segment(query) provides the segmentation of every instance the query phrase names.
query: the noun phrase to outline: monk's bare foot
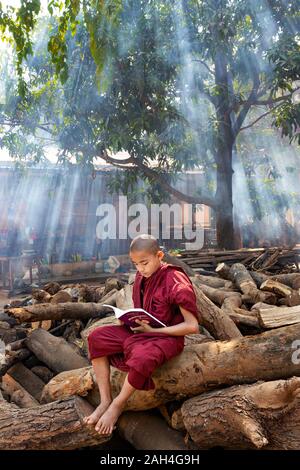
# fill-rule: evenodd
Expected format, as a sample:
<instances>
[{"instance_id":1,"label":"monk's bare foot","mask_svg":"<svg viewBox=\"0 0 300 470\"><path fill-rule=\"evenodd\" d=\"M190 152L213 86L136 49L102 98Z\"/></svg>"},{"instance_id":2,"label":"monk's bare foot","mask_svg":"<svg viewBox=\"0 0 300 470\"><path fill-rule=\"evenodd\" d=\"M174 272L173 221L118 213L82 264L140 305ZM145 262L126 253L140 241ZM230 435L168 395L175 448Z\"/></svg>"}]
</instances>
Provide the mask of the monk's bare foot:
<instances>
[{"instance_id":1,"label":"monk's bare foot","mask_svg":"<svg viewBox=\"0 0 300 470\"><path fill-rule=\"evenodd\" d=\"M112 402L111 401L107 401L107 402L100 403L100 405L95 409L91 415L85 417L83 421L84 421L85 424L96 424L99 420L100 418L105 412L109 407Z\"/></svg>"},{"instance_id":2,"label":"monk's bare foot","mask_svg":"<svg viewBox=\"0 0 300 470\"><path fill-rule=\"evenodd\" d=\"M95 430L100 434L110 434L113 432L116 423L124 408L124 404L120 405L117 401L113 400L111 404L104 414L101 416L96 425Z\"/></svg>"}]
</instances>

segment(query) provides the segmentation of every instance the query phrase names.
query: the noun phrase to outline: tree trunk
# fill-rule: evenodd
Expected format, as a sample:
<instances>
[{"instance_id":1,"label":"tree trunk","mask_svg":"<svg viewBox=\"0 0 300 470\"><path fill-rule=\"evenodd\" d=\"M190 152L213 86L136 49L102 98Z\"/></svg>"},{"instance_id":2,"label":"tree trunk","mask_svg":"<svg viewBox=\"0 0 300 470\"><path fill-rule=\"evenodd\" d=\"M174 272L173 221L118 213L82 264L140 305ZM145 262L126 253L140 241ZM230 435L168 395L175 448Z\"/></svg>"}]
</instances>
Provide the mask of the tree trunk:
<instances>
[{"instance_id":1,"label":"tree trunk","mask_svg":"<svg viewBox=\"0 0 300 470\"><path fill-rule=\"evenodd\" d=\"M20 409L4 401L0 401L0 450L71 450L89 446L97 445L110 439L110 437L101 436L94 430L94 426L89 426L83 423L83 418L92 412L93 408L80 397L75 397L63 401L59 401L36 407L24 409Z\"/></svg>"},{"instance_id":2,"label":"tree trunk","mask_svg":"<svg viewBox=\"0 0 300 470\"><path fill-rule=\"evenodd\" d=\"M232 164L232 156L234 140L230 115L228 111L230 106L229 99L227 60L225 53L217 49L215 61L215 81L218 92L216 96L216 112L218 124L216 144L217 184L216 198L217 202L216 217L217 240L219 248L231 249L235 249L235 240L233 214L232 187L232 177L233 173Z\"/></svg>"},{"instance_id":3,"label":"tree trunk","mask_svg":"<svg viewBox=\"0 0 300 470\"><path fill-rule=\"evenodd\" d=\"M195 397L184 402L179 412L175 412L174 422L180 422L177 414L181 414L181 421L198 448L206 449L218 446L228 449L249 449L298 450L300 446L300 377L293 377L288 380L282 380L230 387L226 389L212 392Z\"/></svg>"}]
</instances>

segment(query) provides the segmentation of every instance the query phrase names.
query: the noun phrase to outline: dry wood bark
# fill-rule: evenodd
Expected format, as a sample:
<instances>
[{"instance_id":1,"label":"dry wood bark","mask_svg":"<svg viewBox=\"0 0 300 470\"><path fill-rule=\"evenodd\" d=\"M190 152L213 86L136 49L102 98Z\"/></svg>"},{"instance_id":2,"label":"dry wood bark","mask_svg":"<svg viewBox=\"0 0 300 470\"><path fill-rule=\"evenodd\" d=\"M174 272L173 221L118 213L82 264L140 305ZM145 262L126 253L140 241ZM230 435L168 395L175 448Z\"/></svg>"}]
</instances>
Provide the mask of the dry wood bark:
<instances>
[{"instance_id":1,"label":"dry wood bark","mask_svg":"<svg viewBox=\"0 0 300 470\"><path fill-rule=\"evenodd\" d=\"M228 280L230 280L230 266L223 262L221 263L219 263L215 270L216 273L222 278Z\"/></svg>"},{"instance_id":2,"label":"dry wood bark","mask_svg":"<svg viewBox=\"0 0 300 470\"><path fill-rule=\"evenodd\" d=\"M61 399L69 397L73 395L86 396L89 390L93 389L95 378L92 370L90 367L86 367L75 370L62 372L54 377L44 386L42 395L41 400L42 403L47 403L53 401L57 399Z\"/></svg>"},{"instance_id":3,"label":"dry wood bark","mask_svg":"<svg viewBox=\"0 0 300 470\"><path fill-rule=\"evenodd\" d=\"M180 410L174 413L173 424L177 423L177 429L183 423L193 441L197 444L198 448L205 449L217 446L228 449L255 449L298 450L300 445L300 377L293 377L287 380L281 380L237 386L204 394L190 399L184 402Z\"/></svg>"},{"instance_id":4,"label":"dry wood bark","mask_svg":"<svg viewBox=\"0 0 300 470\"><path fill-rule=\"evenodd\" d=\"M237 295L235 296L240 296L242 295L237 292L225 290L217 289L201 283L196 279L194 278L192 279L194 283L194 284L198 286L207 297L213 302L221 306L226 298L232 296Z\"/></svg>"},{"instance_id":5,"label":"dry wood bark","mask_svg":"<svg viewBox=\"0 0 300 470\"><path fill-rule=\"evenodd\" d=\"M33 299L34 299L41 303L49 303L52 297L50 293L42 289L33 289L32 291L32 295Z\"/></svg>"},{"instance_id":6,"label":"dry wood bark","mask_svg":"<svg viewBox=\"0 0 300 470\"><path fill-rule=\"evenodd\" d=\"M30 334L26 340L26 345L35 355L39 360L45 364L52 370L57 373L67 370L71 370L89 365L88 359L81 356L68 344L66 340L60 337L55 337L48 332L42 329L37 329Z\"/></svg>"},{"instance_id":7,"label":"dry wood bark","mask_svg":"<svg viewBox=\"0 0 300 470\"><path fill-rule=\"evenodd\" d=\"M15 364L26 359L30 356L30 351L28 351L28 349L23 348L19 350L15 352L15 351L10 352L6 354L4 359L0 364L0 378L4 375L5 375L8 370Z\"/></svg>"},{"instance_id":8,"label":"dry wood bark","mask_svg":"<svg viewBox=\"0 0 300 470\"><path fill-rule=\"evenodd\" d=\"M10 375L6 374L2 378L1 389L9 395L11 402L14 403L21 408L27 408L35 406L39 406L39 402L32 396L14 379Z\"/></svg>"},{"instance_id":9,"label":"dry wood bark","mask_svg":"<svg viewBox=\"0 0 300 470\"><path fill-rule=\"evenodd\" d=\"M271 309L258 309L257 312L258 318L261 326L268 329L272 328L276 328L284 326L293 324L300 323L300 306L293 307L275 307Z\"/></svg>"},{"instance_id":10,"label":"dry wood bark","mask_svg":"<svg viewBox=\"0 0 300 470\"><path fill-rule=\"evenodd\" d=\"M93 446L107 441L110 437L101 436L95 431L93 426L88 426L83 422L83 418L92 412L93 408L80 397L73 397L63 401L59 401L33 408L21 409L4 401L0 401L0 450L71 450L80 448L86 446Z\"/></svg>"},{"instance_id":11,"label":"dry wood bark","mask_svg":"<svg viewBox=\"0 0 300 470\"><path fill-rule=\"evenodd\" d=\"M31 368L31 371L36 375L45 383L47 383L53 378L54 374L51 370L44 366L35 366Z\"/></svg>"},{"instance_id":12,"label":"dry wood bark","mask_svg":"<svg viewBox=\"0 0 300 470\"><path fill-rule=\"evenodd\" d=\"M166 263L181 267L185 272L188 276L195 276L196 272L187 264L179 258L171 255L168 253L164 253L163 261Z\"/></svg>"},{"instance_id":13,"label":"dry wood bark","mask_svg":"<svg viewBox=\"0 0 300 470\"><path fill-rule=\"evenodd\" d=\"M200 314L200 323L211 333L214 338L223 340L241 337L242 335L238 329L235 324L229 317L226 313L225 313L212 302L206 296L202 291L200 287L192 280L197 302L197 308Z\"/></svg>"},{"instance_id":14,"label":"dry wood bark","mask_svg":"<svg viewBox=\"0 0 300 470\"><path fill-rule=\"evenodd\" d=\"M8 370L8 374L14 379L32 396L37 400L40 401L41 396L44 386L44 382L29 369L21 363L16 364Z\"/></svg>"},{"instance_id":15,"label":"dry wood bark","mask_svg":"<svg viewBox=\"0 0 300 470\"><path fill-rule=\"evenodd\" d=\"M294 289L299 289L300 287L300 273L288 273L286 274L279 274L271 276L271 279L282 283Z\"/></svg>"},{"instance_id":16,"label":"dry wood bark","mask_svg":"<svg viewBox=\"0 0 300 470\"><path fill-rule=\"evenodd\" d=\"M277 296L282 297L286 297L291 295L293 291L293 289L289 287L284 284L279 282L272 279L268 279L262 283L260 287L262 291L274 292Z\"/></svg>"},{"instance_id":17,"label":"dry wood bark","mask_svg":"<svg viewBox=\"0 0 300 470\"><path fill-rule=\"evenodd\" d=\"M52 304L56 304L72 302L72 298L70 294L67 292L63 290L60 291L53 295L49 302Z\"/></svg>"},{"instance_id":18,"label":"dry wood bark","mask_svg":"<svg viewBox=\"0 0 300 470\"><path fill-rule=\"evenodd\" d=\"M170 428L164 420L164 419L159 416L155 415L150 412L131 412L129 411L122 414L119 419L117 425L119 431L122 437L133 445L135 449L148 450L188 450L188 448L181 433Z\"/></svg>"},{"instance_id":19,"label":"dry wood bark","mask_svg":"<svg viewBox=\"0 0 300 470\"><path fill-rule=\"evenodd\" d=\"M233 285L231 281L222 279L216 277L208 276L197 274L196 277L201 283L216 289L223 288L228 289L228 290L233 287Z\"/></svg>"},{"instance_id":20,"label":"dry wood bark","mask_svg":"<svg viewBox=\"0 0 300 470\"><path fill-rule=\"evenodd\" d=\"M232 279L242 293L249 297L252 303L263 302L271 304L276 304L276 297L273 293L265 292L260 291L257 287L251 276L248 271L242 263L236 263L231 266L230 271L230 275Z\"/></svg>"},{"instance_id":21,"label":"dry wood bark","mask_svg":"<svg viewBox=\"0 0 300 470\"><path fill-rule=\"evenodd\" d=\"M7 309L8 314L17 319L21 323L47 320L78 319L87 319L101 317L101 315L105 315L108 311L107 307L102 307L100 303L77 303L67 302L69 303L54 304L48 303L16 308L11 308Z\"/></svg>"}]
</instances>

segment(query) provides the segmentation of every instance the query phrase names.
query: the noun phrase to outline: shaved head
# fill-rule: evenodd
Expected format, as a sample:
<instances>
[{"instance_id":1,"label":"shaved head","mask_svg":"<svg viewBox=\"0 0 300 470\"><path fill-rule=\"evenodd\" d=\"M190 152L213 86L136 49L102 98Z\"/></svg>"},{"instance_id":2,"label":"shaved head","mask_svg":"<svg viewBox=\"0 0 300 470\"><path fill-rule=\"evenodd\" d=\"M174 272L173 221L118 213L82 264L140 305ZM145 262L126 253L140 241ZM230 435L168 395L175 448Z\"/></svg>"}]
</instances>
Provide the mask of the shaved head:
<instances>
[{"instance_id":1,"label":"shaved head","mask_svg":"<svg viewBox=\"0 0 300 470\"><path fill-rule=\"evenodd\" d=\"M158 242L156 238L154 236L147 234L143 234L138 236L133 239L130 245L130 252L142 251L154 254L161 250Z\"/></svg>"}]
</instances>

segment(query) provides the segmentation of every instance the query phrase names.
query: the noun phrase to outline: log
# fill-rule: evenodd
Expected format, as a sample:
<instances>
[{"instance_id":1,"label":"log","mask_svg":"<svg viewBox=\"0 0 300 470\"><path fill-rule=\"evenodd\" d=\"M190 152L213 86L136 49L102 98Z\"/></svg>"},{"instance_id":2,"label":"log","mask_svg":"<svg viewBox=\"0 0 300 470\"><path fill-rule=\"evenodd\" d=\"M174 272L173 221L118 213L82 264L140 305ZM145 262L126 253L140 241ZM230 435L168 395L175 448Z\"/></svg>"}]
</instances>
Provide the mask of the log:
<instances>
[{"instance_id":1,"label":"log","mask_svg":"<svg viewBox=\"0 0 300 470\"><path fill-rule=\"evenodd\" d=\"M164 252L164 256L162 259L165 263L172 264L172 265L181 267L185 272L187 275L188 276L195 276L196 272L186 263L184 261L177 257L173 256L166 252Z\"/></svg>"},{"instance_id":2,"label":"log","mask_svg":"<svg viewBox=\"0 0 300 470\"><path fill-rule=\"evenodd\" d=\"M241 337L242 335L238 329L233 321L220 309L209 300L198 286L194 281L195 280L191 278L196 296L197 304L197 308L200 314L200 323L211 333L214 338L223 340Z\"/></svg>"},{"instance_id":3,"label":"log","mask_svg":"<svg viewBox=\"0 0 300 470\"><path fill-rule=\"evenodd\" d=\"M144 450L188 450L188 448L181 433L170 428L162 418L150 412L132 412L128 411L121 415L117 423L117 427L122 438L128 441L135 449Z\"/></svg>"},{"instance_id":4,"label":"log","mask_svg":"<svg viewBox=\"0 0 300 470\"><path fill-rule=\"evenodd\" d=\"M215 271L220 277L226 280L230 280L230 266L223 262L221 263L219 263L216 268Z\"/></svg>"},{"instance_id":5,"label":"log","mask_svg":"<svg viewBox=\"0 0 300 470\"><path fill-rule=\"evenodd\" d=\"M25 340L27 338L24 338L24 339L15 341L10 343L6 345L5 349L7 352L20 350L21 349L23 348L25 344Z\"/></svg>"},{"instance_id":6,"label":"log","mask_svg":"<svg viewBox=\"0 0 300 470\"><path fill-rule=\"evenodd\" d=\"M41 303L49 303L52 297L47 291L40 289L33 289L32 292L32 297L36 300Z\"/></svg>"},{"instance_id":7,"label":"log","mask_svg":"<svg viewBox=\"0 0 300 470\"><path fill-rule=\"evenodd\" d=\"M246 315L242 313L241 312L241 308L239 312L233 312L229 314L230 317L234 322L237 326L242 327L243 325L246 326L253 328L260 329L260 325L258 319L252 316Z\"/></svg>"},{"instance_id":8,"label":"log","mask_svg":"<svg viewBox=\"0 0 300 470\"><path fill-rule=\"evenodd\" d=\"M116 297L116 306L121 309L125 310L134 307L132 297L133 286L128 284L124 286L124 288L117 292Z\"/></svg>"},{"instance_id":9,"label":"log","mask_svg":"<svg viewBox=\"0 0 300 470\"><path fill-rule=\"evenodd\" d=\"M63 290L60 291L53 295L49 302L52 304L56 304L72 302L72 298L70 294L67 292Z\"/></svg>"},{"instance_id":10,"label":"log","mask_svg":"<svg viewBox=\"0 0 300 470\"><path fill-rule=\"evenodd\" d=\"M0 340L1 340L6 344L8 344L17 340L17 332L15 328L10 328L10 326L8 323L4 322L0 322Z\"/></svg>"},{"instance_id":11,"label":"log","mask_svg":"<svg viewBox=\"0 0 300 470\"><path fill-rule=\"evenodd\" d=\"M254 312L256 315L259 309L264 309L277 308L275 307L277 306L268 304L261 302L259 302L251 306L251 312Z\"/></svg>"},{"instance_id":12,"label":"log","mask_svg":"<svg viewBox=\"0 0 300 470\"><path fill-rule=\"evenodd\" d=\"M255 316L246 310L241 309L240 307L242 303L242 296L238 294L239 295L232 295L224 299L223 305L222 305L221 309L234 321L236 325L244 325L257 328L259 329L260 327L258 320Z\"/></svg>"},{"instance_id":13,"label":"log","mask_svg":"<svg viewBox=\"0 0 300 470\"><path fill-rule=\"evenodd\" d=\"M5 374L2 378L2 382L1 386L4 392L8 394L12 403L14 403L21 408L28 408L36 406L39 406L39 402L31 395L13 378L9 374Z\"/></svg>"},{"instance_id":14,"label":"log","mask_svg":"<svg viewBox=\"0 0 300 470\"><path fill-rule=\"evenodd\" d=\"M206 285L201 283L196 279L193 279L194 284L196 284L206 296L207 297L213 302L221 306L226 298L232 296L242 296L237 292L229 291L217 289Z\"/></svg>"},{"instance_id":15,"label":"log","mask_svg":"<svg viewBox=\"0 0 300 470\"><path fill-rule=\"evenodd\" d=\"M275 307L271 309L258 309L257 313L260 325L264 328L270 329L271 328L276 328L289 325L300 323L300 306L296 306L294 307Z\"/></svg>"},{"instance_id":16,"label":"log","mask_svg":"<svg viewBox=\"0 0 300 470\"><path fill-rule=\"evenodd\" d=\"M38 401L40 401L42 392L44 387L44 382L29 369L21 363L16 364L8 370L8 374L14 379L32 396Z\"/></svg>"},{"instance_id":17,"label":"log","mask_svg":"<svg viewBox=\"0 0 300 470\"><path fill-rule=\"evenodd\" d=\"M105 288L103 292L103 296L104 296L113 290L119 290L123 288L124 284L123 282L118 279L114 277L112 277L105 280Z\"/></svg>"},{"instance_id":18,"label":"log","mask_svg":"<svg viewBox=\"0 0 300 470\"><path fill-rule=\"evenodd\" d=\"M183 424L194 443L201 449L207 449L217 446L227 449L255 449L276 450L298 450L300 446L300 377L293 377L287 380L279 380L268 382L259 382L252 385L242 385L208 393L190 399L184 402L180 410ZM176 422L180 421L176 416Z\"/></svg>"},{"instance_id":19,"label":"log","mask_svg":"<svg viewBox=\"0 0 300 470\"><path fill-rule=\"evenodd\" d=\"M280 282L294 289L299 289L300 287L300 273L289 273L285 274L281 274L273 275L271 278L276 281Z\"/></svg>"},{"instance_id":20,"label":"log","mask_svg":"<svg viewBox=\"0 0 300 470\"><path fill-rule=\"evenodd\" d=\"M290 326L268 331L261 334L239 338L228 341L214 341L186 346L181 354L166 363L154 372L153 377L156 386L155 390L143 391L135 391L127 404L127 410L137 411L153 408L168 402L198 395L221 386L250 383L260 380L275 380L300 375L300 362L292 359L294 352L294 342L300 338L300 323ZM113 397L120 392L126 373L111 367L111 380ZM95 407L99 402L99 393L95 383L87 398ZM64 394L64 380L60 385L60 391L56 387L56 396L60 397L60 393ZM74 375L86 374L86 369L73 371ZM59 376L55 376L56 382Z\"/></svg>"},{"instance_id":21,"label":"log","mask_svg":"<svg viewBox=\"0 0 300 470\"><path fill-rule=\"evenodd\" d=\"M44 383L45 384L47 383L53 378L54 374L51 370L44 366L34 366L31 370L34 374L38 376Z\"/></svg>"},{"instance_id":22,"label":"log","mask_svg":"<svg viewBox=\"0 0 300 470\"><path fill-rule=\"evenodd\" d=\"M5 375L8 370L15 364L26 359L30 356L30 351L28 351L28 349L23 348L15 352L13 351L10 353L5 355L4 359L0 362L0 378L4 375Z\"/></svg>"},{"instance_id":23,"label":"log","mask_svg":"<svg viewBox=\"0 0 300 470\"><path fill-rule=\"evenodd\" d=\"M101 298L98 302L98 304L102 304L107 303L107 304L115 306L116 304L116 298L118 291L118 289L113 289L110 291L101 297Z\"/></svg>"},{"instance_id":24,"label":"log","mask_svg":"<svg viewBox=\"0 0 300 470\"><path fill-rule=\"evenodd\" d=\"M210 276L206 276L198 274L195 276L201 283L216 289L221 288L229 289L233 287L233 285L231 281L230 280L226 280Z\"/></svg>"},{"instance_id":25,"label":"log","mask_svg":"<svg viewBox=\"0 0 300 470\"><path fill-rule=\"evenodd\" d=\"M26 340L26 345L28 349L33 352L38 359L45 364L52 370L57 373L87 366L89 361L75 352L71 346L62 338L53 336L45 330L41 329L38 329L33 331Z\"/></svg>"},{"instance_id":26,"label":"log","mask_svg":"<svg viewBox=\"0 0 300 470\"><path fill-rule=\"evenodd\" d=\"M41 400L42 403L48 403L55 400L60 399L67 398L73 395L86 396L91 389L93 388L95 380L93 370L89 367L79 369L70 371L63 372L59 374L54 377L44 386L42 395Z\"/></svg>"},{"instance_id":27,"label":"log","mask_svg":"<svg viewBox=\"0 0 300 470\"><path fill-rule=\"evenodd\" d=\"M293 290L291 294L284 299L284 304L291 307L295 306L300 305L300 289L296 290Z\"/></svg>"},{"instance_id":28,"label":"log","mask_svg":"<svg viewBox=\"0 0 300 470\"><path fill-rule=\"evenodd\" d=\"M241 294L238 293L234 293L234 294L226 296L223 301L222 304L221 309L227 313L229 314L233 312L235 308L240 308L242 304L242 298Z\"/></svg>"},{"instance_id":29,"label":"log","mask_svg":"<svg viewBox=\"0 0 300 470\"><path fill-rule=\"evenodd\" d=\"M110 437L101 436L95 431L94 426L88 426L83 421L84 417L90 414L94 409L80 397L75 397L63 401L59 401L33 408L21 409L4 401L0 401L0 450L69 450L78 449L82 447L94 446L107 441Z\"/></svg>"},{"instance_id":30,"label":"log","mask_svg":"<svg viewBox=\"0 0 300 470\"><path fill-rule=\"evenodd\" d=\"M53 295L57 293L60 289L60 285L58 283L54 282L50 282L44 285L44 290L50 294Z\"/></svg>"},{"instance_id":31,"label":"log","mask_svg":"<svg viewBox=\"0 0 300 470\"><path fill-rule=\"evenodd\" d=\"M211 337L206 336L205 334L197 333L195 334L191 334L185 335L184 342L184 344L185 346L195 344L200 344L206 342L214 341L215 340Z\"/></svg>"},{"instance_id":32,"label":"log","mask_svg":"<svg viewBox=\"0 0 300 470\"><path fill-rule=\"evenodd\" d=\"M263 273L254 271L249 271L249 275L250 274L252 278L255 282L258 288L260 288L261 284L270 278L269 276Z\"/></svg>"},{"instance_id":33,"label":"log","mask_svg":"<svg viewBox=\"0 0 300 470\"><path fill-rule=\"evenodd\" d=\"M256 285L248 271L242 263L236 263L231 266L230 271L230 275L236 285L241 291L244 294L249 297L252 303L263 302L271 304L276 304L276 296L272 293L266 292L262 292L258 290Z\"/></svg>"},{"instance_id":34,"label":"log","mask_svg":"<svg viewBox=\"0 0 300 470\"><path fill-rule=\"evenodd\" d=\"M54 304L49 303L43 304L36 304L31 306L7 309L7 313L17 319L20 323L33 322L47 320L78 319L86 320L92 318L98 318L107 314L109 310L107 307L102 307L100 303L78 303L66 302L68 303Z\"/></svg>"},{"instance_id":35,"label":"log","mask_svg":"<svg viewBox=\"0 0 300 470\"><path fill-rule=\"evenodd\" d=\"M277 296L282 297L286 297L291 295L293 291L293 289L289 287L284 284L279 282L272 279L268 279L262 283L260 287L262 291L274 292Z\"/></svg>"}]
</instances>

